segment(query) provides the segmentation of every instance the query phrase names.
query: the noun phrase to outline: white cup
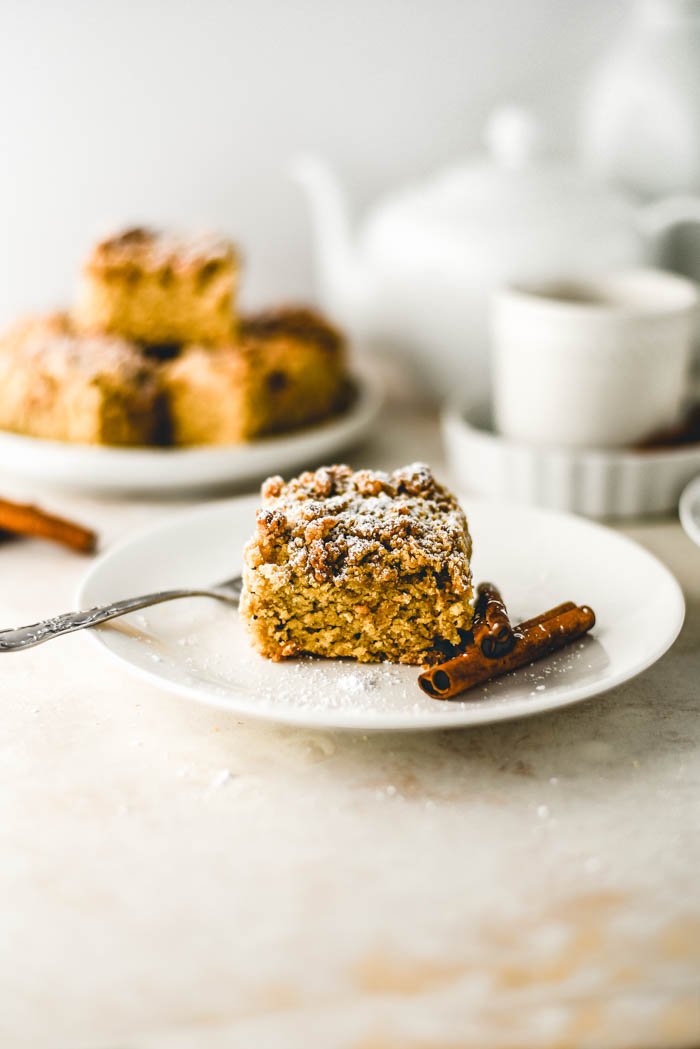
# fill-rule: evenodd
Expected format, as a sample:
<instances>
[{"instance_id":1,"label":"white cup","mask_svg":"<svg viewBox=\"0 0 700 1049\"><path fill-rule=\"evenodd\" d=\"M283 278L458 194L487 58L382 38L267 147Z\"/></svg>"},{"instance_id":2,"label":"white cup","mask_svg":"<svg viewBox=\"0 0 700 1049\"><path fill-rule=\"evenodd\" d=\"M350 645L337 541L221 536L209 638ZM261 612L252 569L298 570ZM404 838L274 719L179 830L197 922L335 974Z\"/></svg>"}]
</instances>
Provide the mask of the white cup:
<instances>
[{"instance_id":1,"label":"white cup","mask_svg":"<svg viewBox=\"0 0 700 1049\"><path fill-rule=\"evenodd\" d=\"M495 295L492 314L494 416L497 429L509 439L527 443L584 447L616 447L633 444L679 421L686 392L699 292L694 282L660 270L636 269L583 280L512 286Z\"/></svg>"}]
</instances>

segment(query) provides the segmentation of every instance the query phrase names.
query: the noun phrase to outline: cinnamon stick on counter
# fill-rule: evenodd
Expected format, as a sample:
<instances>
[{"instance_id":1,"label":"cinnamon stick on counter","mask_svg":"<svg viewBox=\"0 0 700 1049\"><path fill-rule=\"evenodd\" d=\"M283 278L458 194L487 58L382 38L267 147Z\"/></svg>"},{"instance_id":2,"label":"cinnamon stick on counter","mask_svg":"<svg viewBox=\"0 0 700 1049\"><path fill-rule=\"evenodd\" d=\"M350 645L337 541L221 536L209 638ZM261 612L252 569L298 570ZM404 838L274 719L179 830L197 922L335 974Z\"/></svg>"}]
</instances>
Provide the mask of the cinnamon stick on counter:
<instances>
[{"instance_id":1,"label":"cinnamon stick on counter","mask_svg":"<svg viewBox=\"0 0 700 1049\"><path fill-rule=\"evenodd\" d=\"M475 645L479 647L486 658L493 659L506 655L515 646L515 637L503 599L495 583L483 582L477 587L477 600L475 605L472 632Z\"/></svg>"},{"instance_id":2,"label":"cinnamon stick on counter","mask_svg":"<svg viewBox=\"0 0 700 1049\"><path fill-rule=\"evenodd\" d=\"M46 512L35 506L0 499L0 532L5 531L28 537L47 539L61 544L75 551L83 553L91 553L96 549L97 537L95 532L76 523Z\"/></svg>"},{"instance_id":3,"label":"cinnamon stick on counter","mask_svg":"<svg viewBox=\"0 0 700 1049\"><path fill-rule=\"evenodd\" d=\"M572 603L567 602L515 627L515 645L508 654L494 659L487 658L479 646L473 645L462 654L421 674L418 679L420 687L429 695L435 698L447 700L478 685L544 658L566 646L572 641L588 632L595 624L595 613L587 606L578 607Z\"/></svg>"}]
</instances>

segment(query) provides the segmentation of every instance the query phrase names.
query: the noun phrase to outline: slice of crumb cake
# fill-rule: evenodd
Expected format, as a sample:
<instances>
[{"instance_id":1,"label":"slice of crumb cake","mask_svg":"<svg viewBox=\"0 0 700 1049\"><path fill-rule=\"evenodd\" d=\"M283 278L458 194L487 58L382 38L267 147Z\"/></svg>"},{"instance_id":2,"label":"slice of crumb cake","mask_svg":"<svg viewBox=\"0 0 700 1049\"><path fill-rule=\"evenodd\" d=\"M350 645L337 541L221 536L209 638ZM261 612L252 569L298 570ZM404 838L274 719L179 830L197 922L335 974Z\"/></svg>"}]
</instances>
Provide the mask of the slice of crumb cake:
<instances>
[{"instance_id":1,"label":"slice of crumb cake","mask_svg":"<svg viewBox=\"0 0 700 1049\"><path fill-rule=\"evenodd\" d=\"M349 400L349 383L346 340L342 333L318 311L304 306L282 306L241 317L240 344L248 366L248 402L253 436L287 431L325 419L345 408Z\"/></svg>"},{"instance_id":2,"label":"slice of crumb cake","mask_svg":"<svg viewBox=\"0 0 700 1049\"><path fill-rule=\"evenodd\" d=\"M429 467L419 462L389 474L367 470L355 472L342 464L304 473L286 483L278 476L264 482L256 531L245 547L241 612L257 649L274 661L307 653L327 657L347 657L364 662L387 661L411 664L437 663L463 642L472 620L471 541L465 516L454 496L436 481Z\"/></svg>"},{"instance_id":3,"label":"slice of crumb cake","mask_svg":"<svg viewBox=\"0 0 700 1049\"><path fill-rule=\"evenodd\" d=\"M234 330L234 299L238 277L239 259L230 241L211 235L183 237L141 228L132 228L99 242L93 250L84 267L75 310L75 322L82 331L112 333L150 345L178 344L191 342L222 343L230 339Z\"/></svg>"},{"instance_id":4,"label":"slice of crumb cake","mask_svg":"<svg viewBox=\"0 0 700 1049\"><path fill-rule=\"evenodd\" d=\"M287 307L241 318L239 338L221 347L189 346L163 366L162 378L169 400L172 422L173 443L180 445L203 444L231 444L293 429L325 419L342 409L350 398L344 338L319 313L302 307Z\"/></svg>"},{"instance_id":5,"label":"slice of crumb cake","mask_svg":"<svg viewBox=\"0 0 700 1049\"><path fill-rule=\"evenodd\" d=\"M163 435L164 412L159 381L152 362L146 359L138 346L119 337L107 335L86 336L77 334L66 314L58 313L27 318L0 335L0 428L50 440L113 445L146 445L158 443Z\"/></svg>"}]
</instances>

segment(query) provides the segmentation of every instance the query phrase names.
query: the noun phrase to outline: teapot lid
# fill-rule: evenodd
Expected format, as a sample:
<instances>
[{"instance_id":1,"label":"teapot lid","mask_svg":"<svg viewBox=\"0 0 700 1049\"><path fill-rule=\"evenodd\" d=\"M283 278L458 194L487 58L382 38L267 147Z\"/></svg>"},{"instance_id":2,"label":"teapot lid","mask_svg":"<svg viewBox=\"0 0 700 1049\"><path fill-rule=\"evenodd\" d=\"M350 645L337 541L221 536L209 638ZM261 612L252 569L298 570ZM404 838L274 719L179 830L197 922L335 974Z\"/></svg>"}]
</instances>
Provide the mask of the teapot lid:
<instances>
[{"instance_id":1,"label":"teapot lid","mask_svg":"<svg viewBox=\"0 0 700 1049\"><path fill-rule=\"evenodd\" d=\"M567 258L572 255L572 238L584 237L588 245L596 235L607 237L631 226L633 210L629 200L572 165L545 160L543 156L543 137L540 125L530 112L511 105L494 112L484 129L488 156L447 170L387 198L374 215L367 233L372 241L386 234L420 236L421 243L438 240L469 248L469 256L479 255L483 267L489 255L497 253L500 241L514 247L520 237L531 245L533 236L554 243L569 239Z\"/></svg>"}]
</instances>

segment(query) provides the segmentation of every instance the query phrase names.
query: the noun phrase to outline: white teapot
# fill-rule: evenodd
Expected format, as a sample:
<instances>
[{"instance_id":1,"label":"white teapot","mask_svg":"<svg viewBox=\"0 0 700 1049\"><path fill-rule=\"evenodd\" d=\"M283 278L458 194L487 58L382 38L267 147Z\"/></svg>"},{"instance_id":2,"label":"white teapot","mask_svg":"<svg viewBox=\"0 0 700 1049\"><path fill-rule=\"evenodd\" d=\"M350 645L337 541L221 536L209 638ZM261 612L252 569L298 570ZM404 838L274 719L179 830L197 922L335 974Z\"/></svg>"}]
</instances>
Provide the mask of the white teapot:
<instances>
[{"instance_id":1,"label":"white teapot","mask_svg":"<svg viewBox=\"0 0 700 1049\"><path fill-rule=\"evenodd\" d=\"M437 174L424 184L412 185L384 199L370 213L355 236L352 232L342 190L326 165L315 156L297 160L293 172L308 194L314 230L318 286L323 307L341 323L359 344L401 350L419 364L425 381L438 396L461 390L482 397L488 389L488 316L491 293L512 281L534 281L570 278L657 261L660 235L677 222L700 221L700 198L674 197L642 207L576 167L541 160L539 128L529 114L511 106L496 113L489 122L486 136L490 156Z\"/></svg>"}]
</instances>

